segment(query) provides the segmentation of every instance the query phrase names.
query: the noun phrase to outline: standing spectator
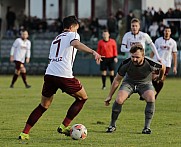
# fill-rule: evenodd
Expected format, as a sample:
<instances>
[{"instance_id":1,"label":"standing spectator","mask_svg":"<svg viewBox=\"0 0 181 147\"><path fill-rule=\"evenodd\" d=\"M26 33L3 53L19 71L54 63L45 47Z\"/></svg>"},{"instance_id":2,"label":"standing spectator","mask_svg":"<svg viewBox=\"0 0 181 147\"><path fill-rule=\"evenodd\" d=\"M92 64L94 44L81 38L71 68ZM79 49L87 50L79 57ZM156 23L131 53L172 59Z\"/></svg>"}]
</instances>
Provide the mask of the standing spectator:
<instances>
[{"instance_id":1,"label":"standing spectator","mask_svg":"<svg viewBox=\"0 0 181 147\"><path fill-rule=\"evenodd\" d=\"M173 72L176 76L177 72L177 46L176 41L171 38L171 28L169 27L165 27L164 31L164 35L163 37L159 37L155 42L155 45L158 51L158 53L161 58L162 63L166 66L166 70L164 74L164 78L163 81L159 81L159 82L154 80L156 75L157 74L153 74L153 78L152 82L156 92L155 98L157 98L158 95L162 88L164 84L164 81L170 70L172 63L172 59L173 61ZM155 60L156 58L153 52L152 51L151 55Z\"/></svg>"},{"instance_id":2,"label":"standing spectator","mask_svg":"<svg viewBox=\"0 0 181 147\"><path fill-rule=\"evenodd\" d=\"M120 7L116 13L115 18L116 16L117 21L122 20L124 16L124 13Z\"/></svg>"},{"instance_id":3,"label":"standing spectator","mask_svg":"<svg viewBox=\"0 0 181 147\"><path fill-rule=\"evenodd\" d=\"M28 41L28 33L25 29L23 32L22 30L21 38L17 38L14 42L11 49L10 56L10 61L13 62L14 60L15 66L15 72L13 77L12 80L10 87L10 88L14 88L14 84L16 81L19 75L21 74L22 78L26 88L30 88L31 86L27 84L26 77L26 69L24 65L25 60L26 58L26 63L29 63L30 59L30 53L31 43L29 39Z\"/></svg>"},{"instance_id":4,"label":"standing spectator","mask_svg":"<svg viewBox=\"0 0 181 147\"><path fill-rule=\"evenodd\" d=\"M158 21L157 18L158 20L158 15L154 8L155 7L152 7L150 12L151 18L151 22L157 22Z\"/></svg>"},{"instance_id":5,"label":"standing spectator","mask_svg":"<svg viewBox=\"0 0 181 147\"><path fill-rule=\"evenodd\" d=\"M17 19L18 27L23 26L23 23L26 17L25 12L24 14L24 10L20 10L17 15Z\"/></svg>"},{"instance_id":6,"label":"standing spectator","mask_svg":"<svg viewBox=\"0 0 181 147\"><path fill-rule=\"evenodd\" d=\"M139 44L136 45L131 47L130 51L131 57L125 60L120 64L116 77L115 77L109 93L107 98L105 100L105 105L107 106L109 105L113 95L121 82L122 80L122 83L120 87L115 101L112 107L112 112L110 125L106 131L107 133L111 133L115 131L116 131L116 122L120 113L121 113L123 104L133 93L137 93L146 100L145 115L145 123L144 127L142 131L142 134L151 134L151 130L150 127L153 115L154 115L155 109L155 99L154 88L152 84L152 72L156 70L160 70L160 74L157 77L157 81L163 80L165 68L163 64L154 61L144 55L144 48Z\"/></svg>"},{"instance_id":7,"label":"standing spectator","mask_svg":"<svg viewBox=\"0 0 181 147\"><path fill-rule=\"evenodd\" d=\"M102 78L102 88L103 90L106 89L106 80L107 70L109 70L110 79L111 85L112 83L114 78L114 74L115 64L116 63L118 62L117 55L118 55L117 50L117 45L115 40L110 38L110 35L108 30L104 30L102 34L103 39L98 42L97 52L102 56L104 57L102 62L100 63L100 67Z\"/></svg>"},{"instance_id":8,"label":"standing spectator","mask_svg":"<svg viewBox=\"0 0 181 147\"><path fill-rule=\"evenodd\" d=\"M152 20L152 18L150 13L150 9L148 6L147 10L145 10L143 15L144 17L144 23L145 23L144 27L144 31L147 32L148 32L148 29L151 24ZM130 26L131 26L131 25L130 24Z\"/></svg>"},{"instance_id":9,"label":"standing spectator","mask_svg":"<svg viewBox=\"0 0 181 147\"><path fill-rule=\"evenodd\" d=\"M96 18L94 17L90 23L89 27L92 32L93 37L92 35L93 38L97 38L98 40L99 34L99 25L98 18Z\"/></svg>"},{"instance_id":10,"label":"standing spectator","mask_svg":"<svg viewBox=\"0 0 181 147\"><path fill-rule=\"evenodd\" d=\"M163 21L165 13L164 15L164 13L160 7L157 13L157 18L158 24Z\"/></svg>"},{"instance_id":11,"label":"standing spectator","mask_svg":"<svg viewBox=\"0 0 181 147\"><path fill-rule=\"evenodd\" d=\"M127 16L126 21L127 21L126 25L127 23L126 27L127 25L127 32L129 32L131 28L131 20L136 16L134 15L132 10L130 10L128 15Z\"/></svg>"},{"instance_id":12,"label":"standing spectator","mask_svg":"<svg viewBox=\"0 0 181 147\"><path fill-rule=\"evenodd\" d=\"M109 31L111 37L113 38L114 36L114 40L116 38L117 28L117 21L114 15L112 14L111 13L107 21L108 32Z\"/></svg>"},{"instance_id":13,"label":"standing spectator","mask_svg":"<svg viewBox=\"0 0 181 147\"><path fill-rule=\"evenodd\" d=\"M178 30L174 22L172 20L170 23L170 27L172 34L171 32L171 36L174 40L178 40L179 38L178 34Z\"/></svg>"},{"instance_id":14,"label":"standing spectator","mask_svg":"<svg viewBox=\"0 0 181 147\"><path fill-rule=\"evenodd\" d=\"M163 34L165 26L163 23L163 22L162 20L159 24L158 31L159 37L163 36Z\"/></svg>"},{"instance_id":15,"label":"standing spectator","mask_svg":"<svg viewBox=\"0 0 181 147\"><path fill-rule=\"evenodd\" d=\"M10 34L8 35L12 37L14 34L13 35L13 30L15 26L16 14L13 12L11 7L9 5L7 8L6 18L7 24L7 33Z\"/></svg>"},{"instance_id":16,"label":"standing spectator","mask_svg":"<svg viewBox=\"0 0 181 147\"><path fill-rule=\"evenodd\" d=\"M172 8L169 8L167 12L165 14L165 18L174 18L174 13Z\"/></svg>"},{"instance_id":17,"label":"standing spectator","mask_svg":"<svg viewBox=\"0 0 181 147\"><path fill-rule=\"evenodd\" d=\"M96 61L99 62L101 61L101 56L95 51L85 45L79 41L80 37L77 32L79 25L78 19L74 16L68 16L63 19L64 32L55 37L55 38L52 42L50 49L50 53L49 56L50 62L46 70L44 78L44 82L42 90L42 94L41 103L33 110L28 119L22 132L19 136L19 140L29 140L29 134L30 130L36 123L46 110L48 109L52 102L54 94L60 89L64 92L75 98L75 100L68 110L65 118L57 130L59 133L64 134L70 136L70 127L69 125L72 121L78 114L81 110L88 97L84 88L81 84L79 80L74 77L72 69L77 50L78 50L90 53L94 56Z\"/></svg>"},{"instance_id":18,"label":"standing spectator","mask_svg":"<svg viewBox=\"0 0 181 147\"><path fill-rule=\"evenodd\" d=\"M152 26L151 24L148 30L151 38L154 43L157 37L157 33L158 27L157 22L153 22Z\"/></svg>"},{"instance_id":19,"label":"standing spectator","mask_svg":"<svg viewBox=\"0 0 181 147\"><path fill-rule=\"evenodd\" d=\"M122 29L122 25L123 21L124 13L120 7L118 10L119 11L117 11L115 16L117 21L117 27L119 31Z\"/></svg>"}]
</instances>

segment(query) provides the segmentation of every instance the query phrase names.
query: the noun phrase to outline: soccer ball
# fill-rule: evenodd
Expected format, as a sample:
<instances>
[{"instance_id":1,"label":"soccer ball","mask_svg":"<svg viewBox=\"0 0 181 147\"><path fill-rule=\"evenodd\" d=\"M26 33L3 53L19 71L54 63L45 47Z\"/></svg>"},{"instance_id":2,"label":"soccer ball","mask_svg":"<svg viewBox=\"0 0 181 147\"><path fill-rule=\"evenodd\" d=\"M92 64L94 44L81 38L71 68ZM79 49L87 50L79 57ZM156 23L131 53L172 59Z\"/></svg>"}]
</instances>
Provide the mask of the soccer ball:
<instances>
[{"instance_id":1,"label":"soccer ball","mask_svg":"<svg viewBox=\"0 0 181 147\"><path fill-rule=\"evenodd\" d=\"M72 139L77 140L82 140L86 138L87 136L87 130L85 126L81 124L76 124L72 126L70 130L70 135Z\"/></svg>"}]
</instances>

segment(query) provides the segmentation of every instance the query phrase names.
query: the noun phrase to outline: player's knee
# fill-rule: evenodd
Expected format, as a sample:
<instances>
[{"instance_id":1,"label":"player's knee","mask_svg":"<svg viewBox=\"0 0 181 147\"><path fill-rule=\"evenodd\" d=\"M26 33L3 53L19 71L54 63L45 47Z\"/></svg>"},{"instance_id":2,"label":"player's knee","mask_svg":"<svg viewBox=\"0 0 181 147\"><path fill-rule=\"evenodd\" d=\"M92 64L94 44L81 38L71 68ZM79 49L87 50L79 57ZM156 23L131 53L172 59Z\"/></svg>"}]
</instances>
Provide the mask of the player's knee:
<instances>
[{"instance_id":1,"label":"player's knee","mask_svg":"<svg viewBox=\"0 0 181 147\"><path fill-rule=\"evenodd\" d=\"M78 98L80 100L87 100L89 98L86 96L78 96L80 97L75 97Z\"/></svg>"},{"instance_id":2,"label":"player's knee","mask_svg":"<svg viewBox=\"0 0 181 147\"><path fill-rule=\"evenodd\" d=\"M46 108L47 110L49 108L52 102L53 98L53 96L49 97L46 97L42 95L41 102L42 107Z\"/></svg>"},{"instance_id":3,"label":"player's knee","mask_svg":"<svg viewBox=\"0 0 181 147\"><path fill-rule=\"evenodd\" d=\"M21 71L16 69L15 72L16 75L20 75L20 73Z\"/></svg>"},{"instance_id":4,"label":"player's knee","mask_svg":"<svg viewBox=\"0 0 181 147\"><path fill-rule=\"evenodd\" d=\"M25 67L21 67L20 69L21 73L26 73L26 71Z\"/></svg>"},{"instance_id":5,"label":"player's knee","mask_svg":"<svg viewBox=\"0 0 181 147\"><path fill-rule=\"evenodd\" d=\"M121 99L116 99L116 102L119 104L123 104L125 100Z\"/></svg>"},{"instance_id":6,"label":"player's knee","mask_svg":"<svg viewBox=\"0 0 181 147\"><path fill-rule=\"evenodd\" d=\"M146 103L147 102L155 102L155 96L145 96Z\"/></svg>"}]
</instances>

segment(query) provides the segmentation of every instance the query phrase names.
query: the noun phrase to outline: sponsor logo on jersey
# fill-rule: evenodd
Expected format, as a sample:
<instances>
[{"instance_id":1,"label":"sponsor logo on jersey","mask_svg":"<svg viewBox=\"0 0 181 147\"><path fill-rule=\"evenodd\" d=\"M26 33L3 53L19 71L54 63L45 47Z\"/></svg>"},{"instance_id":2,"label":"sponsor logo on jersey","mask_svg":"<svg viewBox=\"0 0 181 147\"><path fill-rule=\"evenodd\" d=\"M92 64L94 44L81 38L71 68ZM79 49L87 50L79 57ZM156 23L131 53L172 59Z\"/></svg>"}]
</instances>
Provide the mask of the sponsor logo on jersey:
<instances>
[{"instance_id":1,"label":"sponsor logo on jersey","mask_svg":"<svg viewBox=\"0 0 181 147\"><path fill-rule=\"evenodd\" d=\"M139 42L130 42L130 45L131 47L135 45L139 45L141 43Z\"/></svg>"},{"instance_id":2,"label":"sponsor logo on jersey","mask_svg":"<svg viewBox=\"0 0 181 147\"><path fill-rule=\"evenodd\" d=\"M161 45L160 48L160 49L165 50L170 50L170 47L165 45Z\"/></svg>"},{"instance_id":3,"label":"sponsor logo on jersey","mask_svg":"<svg viewBox=\"0 0 181 147\"><path fill-rule=\"evenodd\" d=\"M62 61L62 57L57 57L59 58L55 58L51 59L51 62L57 62Z\"/></svg>"}]
</instances>

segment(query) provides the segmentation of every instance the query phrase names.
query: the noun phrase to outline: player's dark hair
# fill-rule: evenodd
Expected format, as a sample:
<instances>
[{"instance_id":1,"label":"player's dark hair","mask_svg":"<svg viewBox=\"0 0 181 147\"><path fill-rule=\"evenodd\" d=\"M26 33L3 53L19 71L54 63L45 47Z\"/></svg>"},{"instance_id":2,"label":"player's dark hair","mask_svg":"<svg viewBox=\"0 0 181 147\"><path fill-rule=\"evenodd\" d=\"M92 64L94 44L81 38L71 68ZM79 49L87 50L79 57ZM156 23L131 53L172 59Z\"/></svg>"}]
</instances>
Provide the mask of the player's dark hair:
<instances>
[{"instance_id":1,"label":"player's dark hair","mask_svg":"<svg viewBox=\"0 0 181 147\"><path fill-rule=\"evenodd\" d=\"M104 32L108 32L109 34L109 30L107 28L102 31Z\"/></svg>"},{"instance_id":2,"label":"player's dark hair","mask_svg":"<svg viewBox=\"0 0 181 147\"><path fill-rule=\"evenodd\" d=\"M131 23L135 23L136 22L140 24L140 20L137 18L133 18L131 21Z\"/></svg>"},{"instance_id":3,"label":"player's dark hair","mask_svg":"<svg viewBox=\"0 0 181 147\"><path fill-rule=\"evenodd\" d=\"M137 44L133 46L132 46L130 50L130 53L134 53L138 50L139 50L144 53L144 49L142 45L141 44Z\"/></svg>"},{"instance_id":4,"label":"player's dark hair","mask_svg":"<svg viewBox=\"0 0 181 147\"><path fill-rule=\"evenodd\" d=\"M64 28L69 29L71 25L75 25L79 24L79 22L76 16L72 15L74 16L69 16L64 18L63 21L63 28L66 29Z\"/></svg>"},{"instance_id":5,"label":"player's dark hair","mask_svg":"<svg viewBox=\"0 0 181 147\"><path fill-rule=\"evenodd\" d=\"M29 32L25 29L22 29L21 31L22 33L25 32Z\"/></svg>"},{"instance_id":6,"label":"player's dark hair","mask_svg":"<svg viewBox=\"0 0 181 147\"><path fill-rule=\"evenodd\" d=\"M165 25L164 30L167 29L172 29L168 26L166 26Z\"/></svg>"}]
</instances>

